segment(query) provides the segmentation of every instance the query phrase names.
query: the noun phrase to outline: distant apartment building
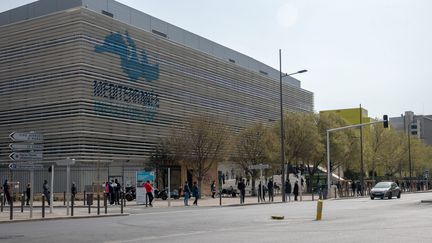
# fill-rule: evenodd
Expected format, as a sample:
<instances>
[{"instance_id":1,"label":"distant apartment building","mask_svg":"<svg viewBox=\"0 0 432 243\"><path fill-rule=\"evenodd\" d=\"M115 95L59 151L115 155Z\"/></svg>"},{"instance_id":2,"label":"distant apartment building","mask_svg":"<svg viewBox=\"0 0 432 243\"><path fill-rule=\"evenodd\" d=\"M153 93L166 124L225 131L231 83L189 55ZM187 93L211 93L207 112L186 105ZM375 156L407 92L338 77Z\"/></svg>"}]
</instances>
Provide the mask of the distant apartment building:
<instances>
[{"instance_id":1,"label":"distant apartment building","mask_svg":"<svg viewBox=\"0 0 432 243\"><path fill-rule=\"evenodd\" d=\"M358 108L337 109L335 110L326 110L320 111L320 114L331 113L335 113L341 116L349 125L360 124L360 120L362 124L363 123L366 123L371 122L371 118L368 117L368 112L366 109L358 107Z\"/></svg>"},{"instance_id":2,"label":"distant apartment building","mask_svg":"<svg viewBox=\"0 0 432 243\"><path fill-rule=\"evenodd\" d=\"M411 135L415 136L422 140L427 144L432 145L432 115L417 115L411 111L407 111L399 117L391 117L389 120L392 127L397 130L406 133L406 134L411 133Z\"/></svg>"}]
</instances>

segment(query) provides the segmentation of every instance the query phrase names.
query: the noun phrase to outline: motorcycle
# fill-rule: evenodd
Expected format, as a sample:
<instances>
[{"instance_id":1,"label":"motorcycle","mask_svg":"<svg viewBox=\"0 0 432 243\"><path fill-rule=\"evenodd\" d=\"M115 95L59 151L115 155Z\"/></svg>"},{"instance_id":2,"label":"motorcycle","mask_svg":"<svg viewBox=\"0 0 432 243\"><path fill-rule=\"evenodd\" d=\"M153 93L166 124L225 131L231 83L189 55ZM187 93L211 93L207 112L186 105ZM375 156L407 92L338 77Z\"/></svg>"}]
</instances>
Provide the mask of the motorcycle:
<instances>
[{"instance_id":1,"label":"motorcycle","mask_svg":"<svg viewBox=\"0 0 432 243\"><path fill-rule=\"evenodd\" d=\"M136 188L133 186L129 186L125 188L126 192L125 193L125 199L128 201L134 201L132 200L136 199Z\"/></svg>"},{"instance_id":2,"label":"motorcycle","mask_svg":"<svg viewBox=\"0 0 432 243\"><path fill-rule=\"evenodd\" d=\"M156 189L154 191L154 197L157 198L161 198L163 200L167 200L168 196L167 189L160 190Z\"/></svg>"}]
</instances>

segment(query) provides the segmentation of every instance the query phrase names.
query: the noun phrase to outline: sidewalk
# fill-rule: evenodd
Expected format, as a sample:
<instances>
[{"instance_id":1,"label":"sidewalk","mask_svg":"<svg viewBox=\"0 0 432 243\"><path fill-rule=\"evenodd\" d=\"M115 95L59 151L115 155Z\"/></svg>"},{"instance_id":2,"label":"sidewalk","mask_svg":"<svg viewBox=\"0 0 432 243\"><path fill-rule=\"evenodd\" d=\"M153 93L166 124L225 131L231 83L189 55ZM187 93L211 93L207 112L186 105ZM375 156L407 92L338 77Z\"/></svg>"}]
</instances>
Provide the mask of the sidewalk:
<instances>
[{"instance_id":1,"label":"sidewalk","mask_svg":"<svg viewBox=\"0 0 432 243\"><path fill-rule=\"evenodd\" d=\"M94 200L90 210L90 215L88 212L88 205L84 206L83 201L76 201L74 208L74 216L67 216L67 209L63 202L64 201L54 201L53 213L49 213L50 210L47 204L45 207L45 218L42 218L42 203L36 200L33 204L33 216L30 220L30 206L24 206L24 212L21 214L21 206L20 202L14 202L13 218L12 222L10 219L10 209L9 205L4 205L3 212L0 212L0 223L30 221L36 221L54 219L93 217L122 216L121 215L127 216L130 213L135 213L141 210L151 210L152 208L141 204L137 205L135 201L126 202L124 209L124 214L121 214L121 207L118 205L107 205L107 214L105 214L105 210L102 199L100 202L100 215L97 214L97 200ZM205 207L228 206L235 206L254 205L259 204L257 197L249 196L245 198L245 204L241 205L239 197L222 197L222 205L220 205L220 199L218 198L204 197L198 201L198 207ZM168 200L156 199L153 203L153 208L168 208ZM173 199L170 201L171 207L184 207L183 197L179 199ZM280 195L275 195L273 203L281 203L282 199ZM311 195L303 195L303 201L311 201L312 199ZM193 204L194 199L192 197L189 201L190 207L197 207L191 204ZM298 203L301 201L294 202L294 198L291 196L291 203ZM267 195L266 201L260 204L269 204ZM71 214L71 206L69 209L69 215ZM317 200L316 195L314 200Z\"/></svg>"}]
</instances>

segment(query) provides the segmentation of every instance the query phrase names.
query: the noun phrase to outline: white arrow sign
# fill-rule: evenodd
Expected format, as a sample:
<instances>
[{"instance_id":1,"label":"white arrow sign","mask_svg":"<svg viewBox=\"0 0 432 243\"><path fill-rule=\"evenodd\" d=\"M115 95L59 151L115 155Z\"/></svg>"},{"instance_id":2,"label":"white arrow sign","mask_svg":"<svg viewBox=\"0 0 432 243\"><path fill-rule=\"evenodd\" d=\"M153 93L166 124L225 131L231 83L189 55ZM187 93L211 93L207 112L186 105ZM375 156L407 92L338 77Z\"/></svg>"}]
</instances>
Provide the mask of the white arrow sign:
<instances>
[{"instance_id":1,"label":"white arrow sign","mask_svg":"<svg viewBox=\"0 0 432 243\"><path fill-rule=\"evenodd\" d=\"M68 158L63 160L57 161L56 162L57 165L62 166L74 165L75 163L75 159L70 159L68 156Z\"/></svg>"},{"instance_id":2,"label":"white arrow sign","mask_svg":"<svg viewBox=\"0 0 432 243\"><path fill-rule=\"evenodd\" d=\"M43 150L43 145L39 144L9 144L9 146L12 150L17 151L37 150Z\"/></svg>"},{"instance_id":3,"label":"white arrow sign","mask_svg":"<svg viewBox=\"0 0 432 243\"><path fill-rule=\"evenodd\" d=\"M9 166L10 169L13 170L25 170L38 169L42 169L43 167L43 165L42 164L38 164L20 163L10 163Z\"/></svg>"},{"instance_id":4,"label":"white arrow sign","mask_svg":"<svg viewBox=\"0 0 432 243\"><path fill-rule=\"evenodd\" d=\"M266 169L270 168L270 165L268 164L258 164L256 165L249 165L248 168L252 170L255 169Z\"/></svg>"},{"instance_id":5,"label":"white arrow sign","mask_svg":"<svg viewBox=\"0 0 432 243\"><path fill-rule=\"evenodd\" d=\"M23 133L13 132L8 136L14 141L19 141L36 142L42 142L44 139L42 134L36 133Z\"/></svg>"},{"instance_id":6,"label":"white arrow sign","mask_svg":"<svg viewBox=\"0 0 432 243\"><path fill-rule=\"evenodd\" d=\"M24 153L18 153L14 152L9 155L9 158L14 161L32 160L42 160L43 158L42 152L38 151L40 152Z\"/></svg>"}]
</instances>

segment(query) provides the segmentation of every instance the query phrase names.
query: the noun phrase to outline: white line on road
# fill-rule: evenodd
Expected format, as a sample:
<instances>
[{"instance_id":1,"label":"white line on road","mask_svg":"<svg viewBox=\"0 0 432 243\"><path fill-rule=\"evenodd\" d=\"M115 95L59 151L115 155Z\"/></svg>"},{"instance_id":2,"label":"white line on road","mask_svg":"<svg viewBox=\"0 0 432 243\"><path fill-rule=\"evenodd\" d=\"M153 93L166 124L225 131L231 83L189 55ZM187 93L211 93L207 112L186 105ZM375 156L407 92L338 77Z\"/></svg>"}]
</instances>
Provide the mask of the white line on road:
<instances>
[{"instance_id":1,"label":"white line on road","mask_svg":"<svg viewBox=\"0 0 432 243\"><path fill-rule=\"evenodd\" d=\"M184 233L180 233L167 235L159 236L151 236L141 237L133 239L126 240L110 241L104 241L104 243L119 243L138 242L142 242L145 240L152 240L164 238L180 237L185 236L195 235L200 234L208 233L211 231L193 231L195 232Z\"/></svg>"}]
</instances>

